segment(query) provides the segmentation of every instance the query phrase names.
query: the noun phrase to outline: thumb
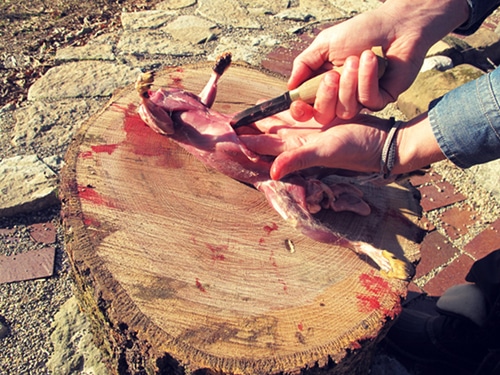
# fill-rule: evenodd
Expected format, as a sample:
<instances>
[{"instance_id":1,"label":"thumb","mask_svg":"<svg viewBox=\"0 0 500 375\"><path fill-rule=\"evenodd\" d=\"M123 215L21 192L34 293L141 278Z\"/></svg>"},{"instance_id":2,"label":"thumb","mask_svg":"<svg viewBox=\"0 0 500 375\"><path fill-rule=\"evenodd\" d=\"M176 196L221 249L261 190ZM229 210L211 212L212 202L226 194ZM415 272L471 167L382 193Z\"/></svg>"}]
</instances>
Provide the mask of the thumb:
<instances>
[{"instance_id":1,"label":"thumb","mask_svg":"<svg viewBox=\"0 0 500 375\"><path fill-rule=\"evenodd\" d=\"M276 157L271 167L270 175L273 180L278 180L293 172L315 166L319 166L321 161L314 147L303 146L292 150L283 152Z\"/></svg>"}]
</instances>

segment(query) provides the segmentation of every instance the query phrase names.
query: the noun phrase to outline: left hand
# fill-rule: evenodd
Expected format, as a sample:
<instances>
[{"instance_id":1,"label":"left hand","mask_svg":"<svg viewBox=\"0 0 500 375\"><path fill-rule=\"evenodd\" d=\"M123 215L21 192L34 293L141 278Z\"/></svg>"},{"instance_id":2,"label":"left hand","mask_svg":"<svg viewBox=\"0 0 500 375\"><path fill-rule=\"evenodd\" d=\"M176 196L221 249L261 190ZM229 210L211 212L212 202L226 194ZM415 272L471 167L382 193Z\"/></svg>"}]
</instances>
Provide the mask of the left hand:
<instances>
[{"instance_id":1,"label":"left hand","mask_svg":"<svg viewBox=\"0 0 500 375\"><path fill-rule=\"evenodd\" d=\"M382 149L391 123L389 120L383 119L368 115L359 115L351 120L336 119L327 125L321 125L313 119L303 123L296 122L287 111L257 122L255 125L263 134L254 135L250 134L243 134L239 137L250 149L259 154L276 156L271 169L271 178L277 180L292 172L315 166L319 166L350 170L360 172L379 172Z\"/></svg>"}]
</instances>

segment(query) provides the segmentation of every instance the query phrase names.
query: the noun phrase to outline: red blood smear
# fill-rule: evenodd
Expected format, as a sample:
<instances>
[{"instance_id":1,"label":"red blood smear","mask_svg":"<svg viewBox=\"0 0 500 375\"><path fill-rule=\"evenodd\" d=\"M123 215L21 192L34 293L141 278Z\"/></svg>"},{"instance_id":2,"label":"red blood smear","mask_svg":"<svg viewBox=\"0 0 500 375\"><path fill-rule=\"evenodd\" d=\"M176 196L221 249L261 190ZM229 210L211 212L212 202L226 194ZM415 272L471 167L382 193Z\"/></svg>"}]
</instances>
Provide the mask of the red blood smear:
<instances>
[{"instance_id":1,"label":"red blood smear","mask_svg":"<svg viewBox=\"0 0 500 375\"><path fill-rule=\"evenodd\" d=\"M271 227L267 225L263 227L264 230L267 234L268 236L272 231L277 230L278 230L278 228L277 224L273 222Z\"/></svg>"},{"instance_id":2,"label":"red blood smear","mask_svg":"<svg viewBox=\"0 0 500 375\"><path fill-rule=\"evenodd\" d=\"M301 322L299 322L297 326L297 327L299 331L303 331L303 323Z\"/></svg>"},{"instance_id":3,"label":"red blood smear","mask_svg":"<svg viewBox=\"0 0 500 375\"><path fill-rule=\"evenodd\" d=\"M210 244L206 244L207 248L211 251L212 255L211 259L215 261L218 260L225 260L225 256L222 253L222 251L226 251L228 250L228 246L226 245L221 245L215 246Z\"/></svg>"},{"instance_id":4,"label":"red blood smear","mask_svg":"<svg viewBox=\"0 0 500 375\"><path fill-rule=\"evenodd\" d=\"M195 281L196 285L196 286L201 292L206 293L206 291L204 287L202 285L198 278L197 277Z\"/></svg>"},{"instance_id":5,"label":"red blood smear","mask_svg":"<svg viewBox=\"0 0 500 375\"><path fill-rule=\"evenodd\" d=\"M374 276L373 270L371 274L361 274L359 277L360 282L369 293L369 295L357 294L360 310L361 312L370 312L381 307L379 298L388 295L394 295L395 300L399 301L397 294L391 287L388 281L378 276ZM398 304L391 309L385 309L381 312L386 316L393 318L401 311L401 305Z\"/></svg>"},{"instance_id":6,"label":"red blood smear","mask_svg":"<svg viewBox=\"0 0 500 375\"><path fill-rule=\"evenodd\" d=\"M371 293L378 295L385 294L392 291L388 282L382 278L378 276L366 274L365 273L360 275L359 279L362 285Z\"/></svg>"},{"instance_id":7,"label":"red blood smear","mask_svg":"<svg viewBox=\"0 0 500 375\"><path fill-rule=\"evenodd\" d=\"M101 145L91 146L91 149L96 153L103 153L103 152L107 153L111 155L119 145L120 144L107 144L105 145Z\"/></svg>"},{"instance_id":8,"label":"red blood smear","mask_svg":"<svg viewBox=\"0 0 500 375\"><path fill-rule=\"evenodd\" d=\"M81 152L79 155L80 158L85 159L91 158L93 154L91 151L84 151L86 152Z\"/></svg>"},{"instance_id":9,"label":"red blood smear","mask_svg":"<svg viewBox=\"0 0 500 375\"><path fill-rule=\"evenodd\" d=\"M114 107L118 110L124 113L125 117L123 127L126 134L126 139L121 143L131 147L134 154L142 156L157 156L165 154L165 142L167 142L167 138L153 131L146 125L137 112L137 107L133 104L129 104L126 108L115 104Z\"/></svg>"},{"instance_id":10,"label":"red blood smear","mask_svg":"<svg viewBox=\"0 0 500 375\"><path fill-rule=\"evenodd\" d=\"M352 341L350 345L351 349L358 350L356 349L360 349L362 348L361 344L357 341Z\"/></svg>"},{"instance_id":11,"label":"red blood smear","mask_svg":"<svg viewBox=\"0 0 500 375\"><path fill-rule=\"evenodd\" d=\"M83 220L83 223L88 227L92 226L93 227L98 228L101 226L100 222L96 219L91 217L85 216Z\"/></svg>"},{"instance_id":12,"label":"red blood smear","mask_svg":"<svg viewBox=\"0 0 500 375\"><path fill-rule=\"evenodd\" d=\"M380 303L377 297L375 296L365 295L361 294L357 294L356 296L358 300L358 309L360 312L369 313L380 308Z\"/></svg>"},{"instance_id":13,"label":"red blood smear","mask_svg":"<svg viewBox=\"0 0 500 375\"><path fill-rule=\"evenodd\" d=\"M110 207L115 207L115 205L101 197L99 193L94 190L94 188L86 186L78 186L78 193L80 198L91 202L97 205L104 205Z\"/></svg>"}]
</instances>

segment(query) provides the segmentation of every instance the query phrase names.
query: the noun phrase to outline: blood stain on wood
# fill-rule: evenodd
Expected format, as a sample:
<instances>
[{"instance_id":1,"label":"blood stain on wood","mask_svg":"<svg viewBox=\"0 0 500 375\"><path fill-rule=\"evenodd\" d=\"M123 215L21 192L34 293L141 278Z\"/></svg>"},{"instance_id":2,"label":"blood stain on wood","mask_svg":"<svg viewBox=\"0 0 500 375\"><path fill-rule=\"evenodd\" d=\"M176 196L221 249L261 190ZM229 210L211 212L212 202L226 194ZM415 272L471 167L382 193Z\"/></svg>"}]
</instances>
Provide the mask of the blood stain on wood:
<instances>
[{"instance_id":1,"label":"blood stain on wood","mask_svg":"<svg viewBox=\"0 0 500 375\"><path fill-rule=\"evenodd\" d=\"M202 284L197 277L195 281L196 286L201 292L206 293L206 289L204 288Z\"/></svg>"},{"instance_id":2,"label":"blood stain on wood","mask_svg":"<svg viewBox=\"0 0 500 375\"><path fill-rule=\"evenodd\" d=\"M274 221L271 226L267 225L263 227L264 231L268 234L266 235L270 235L270 233L276 230L278 230L278 226Z\"/></svg>"},{"instance_id":3,"label":"blood stain on wood","mask_svg":"<svg viewBox=\"0 0 500 375\"><path fill-rule=\"evenodd\" d=\"M221 252L229 250L227 245L213 245L206 243L206 247L210 250L212 254L211 259L215 261L220 260L222 261L225 260L225 255Z\"/></svg>"},{"instance_id":4,"label":"blood stain on wood","mask_svg":"<svg viewBox=\"0 0 500 375\"><path fill-rule=\"evenodd\" d=\"M368 291L377 295L382 295L386 293L391 292L391 289L388 282L379 276L371 275L364 273L358 277L361 283Z\"/></svg>"},{"instance_id":5,"label":"blood stain on wood","mask_svg":"<svg viewBox=\"0 0 500 375\"><path fill-rule=\"evenodd\" d=\"M380 302L376 296L367 295L358 293L356 297L358 300L358 311L361 312L365 313L369 313L380 308Z\"/></svg>"},{"instance_id":6,"label":"blood stain on wood","mask_svg":"<svg viewBox=\"0 0 500 375\"><path fill-rule=\"evenodd\" d=\"M99 145L91 146L91 149L96 153L106 153L110 155L114 152L119 145L120 144L106 144L102 145Z\"/></svg>"},{"instance_id":7,"label":"blood stain on wood","mask_svg":"<svg viewBox=\"0 0 500 375\"><path fill-rule=\"evenodd\" d=\"M90 227L99 228L101 225L101 223L96 219L92 217L85 215L83 221L86 227Z\"/></svg>"},{"instance_id":8,"label":"blood stain on wood","mask_svg":"<svg viewBox=\"0 0 500 375\"><path fill-rule=\"evenodd\" d=\"M79 185L78 188L78 194L80 198L93 203L97 205L103 205L109 207L117 207L113 203L108 200L103 198L92 186L83 186Z\"/></svg>"},{"instance_id":9,"label":"blood stain on wood","mask_svg":"<svg viewBox=\"0 0 500 375\"><path fill-rule=\"evenodd\" d=\"M93 154L92 151L86 151L79 153L78 157L83 159L87 159L92 158Z\"/></svg>"}]
</instances>

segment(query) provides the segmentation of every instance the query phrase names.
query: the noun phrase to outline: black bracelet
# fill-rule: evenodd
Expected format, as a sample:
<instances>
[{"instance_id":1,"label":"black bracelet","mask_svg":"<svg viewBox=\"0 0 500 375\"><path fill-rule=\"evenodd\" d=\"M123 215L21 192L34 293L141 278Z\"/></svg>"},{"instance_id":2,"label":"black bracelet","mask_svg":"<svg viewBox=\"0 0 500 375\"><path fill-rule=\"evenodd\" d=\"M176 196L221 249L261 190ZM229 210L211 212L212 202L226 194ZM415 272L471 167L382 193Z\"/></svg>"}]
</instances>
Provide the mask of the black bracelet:
<instances>
[{"instance_id":1,"label":"black bracelet","mask_svg":"<svg viewBox=\"0 0 500 375\"><path fill-rule=\"evenodd\" d=\"M402 121L395 121L394 117L390 117L391 123L392 123L383 147L381 156L380 167L380 174L385 179L389 178L390 175L395 163L396 150L395 139L395 134L399 127L402 123Z\"/></svg>"}]
</instances>

